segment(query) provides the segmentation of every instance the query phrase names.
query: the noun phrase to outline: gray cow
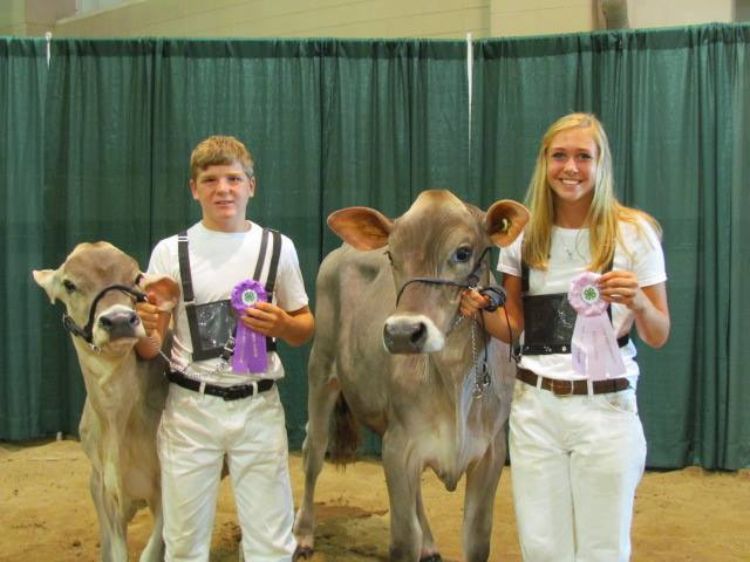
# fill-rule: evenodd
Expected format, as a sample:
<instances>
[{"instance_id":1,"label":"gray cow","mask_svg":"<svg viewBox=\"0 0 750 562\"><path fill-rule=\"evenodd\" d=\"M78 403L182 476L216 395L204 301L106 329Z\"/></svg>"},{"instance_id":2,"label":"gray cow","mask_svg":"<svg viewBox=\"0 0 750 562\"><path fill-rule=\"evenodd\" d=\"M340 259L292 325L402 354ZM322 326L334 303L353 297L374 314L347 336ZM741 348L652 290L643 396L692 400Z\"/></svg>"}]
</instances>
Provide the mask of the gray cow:
<instances>
[{"instance_id":1,"label":"gray cow","mask_svg":"<svg viewBox=\"0 0 750 562\"><path fill-rule=\"evenodd\" d=\"M156 432L165 400L168 383L163 375L164 364L158 360L144 361L137 359L133 348L138 338L146 334L134 309L134 301L147 293L150 301L169 311L179 299L179 286L170 278L145 278L140 272L136 261L107 242L79 244L58 269L35 270L33 278L47 293L51 301L61 300L65 305L64 325L71 332L87 393L79 428L82 446L91 464L90 491L96 507L100 528L102 561L128 562L127 525L138 508L147 504L154 517L154 529L140 558L141 562L156 562L164 558L159 462L156 451Z\"/></svg>"},{"instance_id":2,"label":"gray cow","mask_svg":"<svg viewBox=\"0 0 750 562\"><path fill-rule=\"evenodd\" d=\"M481 327L469 319L461 319L457 313L462 289L479 281L480 286L488 286L491 277L485 251L490 245L505 246L514 240L529 218L524 206L508 200L495 202L485 213L444 190L424 191L405 214L393 221L375 210L356 206L331 214L327 224L347 243L324 258L317 279L316 334L309 362L309 419L304 446L305 492L294 526L299 545L295 558L309 557L313 552L314 488L329 445L329 418L335 413L330 436L332 461L350 462L356 449L356 423L364 424L382 437L382 457L389 495L391 528L390 558L394 561L441 560L426 518L420 490L420 474L429 466L451 492L466 472L463 548L466 562L488 560L494 498L506 454L504 426L508 418L514 371L507 345L486 337Z\"/></svg>"}]
</instances>

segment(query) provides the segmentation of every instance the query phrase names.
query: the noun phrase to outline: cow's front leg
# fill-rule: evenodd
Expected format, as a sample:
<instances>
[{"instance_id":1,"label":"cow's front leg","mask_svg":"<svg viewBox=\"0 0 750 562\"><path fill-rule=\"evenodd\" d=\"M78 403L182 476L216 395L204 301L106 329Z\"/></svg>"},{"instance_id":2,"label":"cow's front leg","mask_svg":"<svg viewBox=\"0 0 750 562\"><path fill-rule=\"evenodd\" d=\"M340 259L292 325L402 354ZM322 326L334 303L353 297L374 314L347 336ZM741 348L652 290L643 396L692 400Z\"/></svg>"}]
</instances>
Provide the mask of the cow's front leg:
<instances>
[{"instance_id":1,"label":"cow's front leg","mask_svg":"<svg viewBox=\"0 0 750 562\"><path fill-rule=\"evenodd\" d=\"M89 487L92 500L95 506L99 523L101 561L108 562L112 560L111 547L111 540L112 532L110 528L109 521L105 510L103 494L103 485L100 472L96 468L92 468L89 483Z\"/></svg>"},{"instance_id":2,"label":"cow's front leg","mask_svg":"<svg viewBox=\"0 0 750 562\"><path fill-rule=\"evenodd\" d=\"M420 562L440 562L442 559L438 552L429 524L424 507L421 491L421 485L417 490L417 499L416 504L417 510L417 514L422 534L422 544L420 554Z\"/></svg>"},{"instance_id":3,"label":"cow's front leg","mask_svg":"<svg viewBox=\"0 0 750 562\"><path fill-rule=\"evenodd\" d=\"M302 446L305 480L303 497L296 515L293 531L297 542L297 546L293 559L310 558L314 550L314 497L316 482L322 468L328 444L329 419L340 392L337 379L329 380L330 362L318 361L318 354L313 350L309 367L308 422L306 428L306 437Z\"/></svg>"},{"instance_id":4,"label":"cow's front leg","mask_svg":"<svg viewBox=\"0 0 750 562\"><path fill-rule=\"evenodd\" d=\"M463 535L464 553L466 562L486 562L489 556L495 495L499 480L506 456L505 436L504 431L499 431L481 459L469 467L467 474L464 508Z\"/></svg>"},{"instance_id":5,"label":"cow's front leg","mask_svg":"<svg viewBox=\"0 0 750 562\"><path fill-rule=\"evenodd\" d=\"M413 446L400 429L389 428L384 435L383 440L382 460L385 472L390 506L390 531L391 535L390 554L390 562L417 562L419 558L422 541L422 533L417 512L417 498L419 490L419 478L422 468L421 463Z\"/></svg>"},{"instance_id":6,"label":"cow's front leg","mask_svg":"<svg viewBox=\"0 0 750 562\"><path fill-rule=\"evenodd\" d=\"M163 514L160 493L149 500L149 508L152 514L153 520L153 528L149 539L139 559L139 562L160 562L164 560L165 552L165 546L163 538Z\"/></svg>"}]
</instances>

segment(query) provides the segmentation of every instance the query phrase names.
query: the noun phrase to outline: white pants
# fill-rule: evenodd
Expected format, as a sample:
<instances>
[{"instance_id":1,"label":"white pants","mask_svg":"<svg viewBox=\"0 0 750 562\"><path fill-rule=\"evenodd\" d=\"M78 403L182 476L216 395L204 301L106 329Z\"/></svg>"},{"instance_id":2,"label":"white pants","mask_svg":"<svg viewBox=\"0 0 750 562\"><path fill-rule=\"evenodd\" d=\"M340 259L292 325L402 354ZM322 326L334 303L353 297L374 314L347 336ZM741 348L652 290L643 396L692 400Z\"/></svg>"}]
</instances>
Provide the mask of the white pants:
<instances>
[{"instance_id":1,"label":"white pants","mask_svg":"<svg viewBox=\"0 0 750 562\"><path fill-rule=\"evenodd\" d=\"M510 457L514 505L523 559L528 562L625 562L630 558L630 531L635 491L644 471L646 452L646 443L637 410L635 391L631 389L615 393L586 396L561 397L516 380L510 416Z\"/></svg>"},{"instance_id":2,"label":"white pants","mask_svg":"<svg viewBox=\"0 0 750 562\"><path fill-rule=\"evenodd\" d=\"M242 535L242 548L246 562L290 562L296 544L292 533L293 519L293 503L288 465L288 450L284 411L276 387L248 398L230 401L196 392L171 384L158 435L158 448L161 465L166 553L166 561L208 561L221 472L225 455L232 483Z\"/></svg>"}]
</instances>

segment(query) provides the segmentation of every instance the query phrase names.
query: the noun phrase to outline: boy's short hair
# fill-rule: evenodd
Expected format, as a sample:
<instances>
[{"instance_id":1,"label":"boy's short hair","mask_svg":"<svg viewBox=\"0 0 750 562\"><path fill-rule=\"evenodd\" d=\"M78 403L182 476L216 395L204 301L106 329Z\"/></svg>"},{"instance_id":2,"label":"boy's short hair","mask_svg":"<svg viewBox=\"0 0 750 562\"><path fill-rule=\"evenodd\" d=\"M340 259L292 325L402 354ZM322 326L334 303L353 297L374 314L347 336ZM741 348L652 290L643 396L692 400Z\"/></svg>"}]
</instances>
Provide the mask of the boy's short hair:
<instances>
[{"instance_id":1,"label":"boy's short hair","mask_svg":"<svg viewBox=\"0 0 750 562\"><path fill-rule=\"evenodd\" d=\"M248 177L252 179L254 172L254 160L252 155L242 142L232 136L213 135L199 142L192 151L190 162L190 171L191 179L195 180L200 172L213 165L228 165L237 162L241 164Z\"/></svg>"}]
</instances>

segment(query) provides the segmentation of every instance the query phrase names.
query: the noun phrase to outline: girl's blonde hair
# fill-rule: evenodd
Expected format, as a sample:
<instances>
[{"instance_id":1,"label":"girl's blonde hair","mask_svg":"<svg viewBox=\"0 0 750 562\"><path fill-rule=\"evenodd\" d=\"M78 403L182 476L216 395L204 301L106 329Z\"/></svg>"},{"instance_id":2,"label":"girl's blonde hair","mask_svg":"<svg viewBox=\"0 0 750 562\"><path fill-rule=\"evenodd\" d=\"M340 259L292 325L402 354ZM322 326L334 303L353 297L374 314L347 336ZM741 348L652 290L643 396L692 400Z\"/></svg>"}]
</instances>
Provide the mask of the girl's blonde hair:
<instances>
[{"instance_id":1,"label":"girl's blonde hair","mask_svg":"<svg viewBox=\"0 0 750 562\"><path fill-rule=\"evenodd\" d=\"M640 233L640 219L644 219L653 226L657 233L661 235L661 228L655 219L646 213L622 205L615 196L611 153L607 136L601 123L592 113L572 113L562 117L552 124L542 138L537 156L535 167L526 196L526 205L530 208L531 218L524 233L523 260L531 268L547 270L551 244L551 233L554 222L554 207L553 192L547 181L547 152L554 137L560 132L576 128L589 129L597 147L594 195L584 223L589 229L589 238L591 261L588 268L593 271L601 271L612 262L616 245L621 239L617 221L633 223Z\"/></svg>"}]
</instances>

